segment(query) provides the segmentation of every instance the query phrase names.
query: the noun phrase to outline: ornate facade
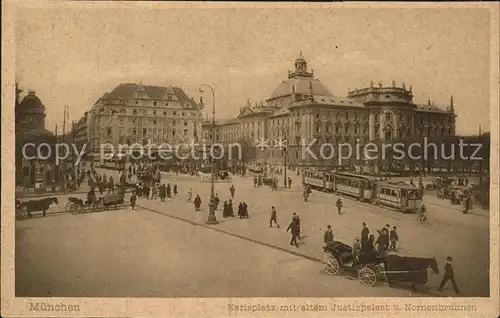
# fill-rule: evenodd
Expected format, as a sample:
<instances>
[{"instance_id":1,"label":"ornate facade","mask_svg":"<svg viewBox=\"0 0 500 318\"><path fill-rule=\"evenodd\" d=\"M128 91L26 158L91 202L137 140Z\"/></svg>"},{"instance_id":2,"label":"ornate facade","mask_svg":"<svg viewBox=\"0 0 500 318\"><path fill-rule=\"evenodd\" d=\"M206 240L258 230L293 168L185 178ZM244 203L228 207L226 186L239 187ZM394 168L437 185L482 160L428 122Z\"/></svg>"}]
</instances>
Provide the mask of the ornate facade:
<instances>
[{"instance_id":1,"label":"ornate facade","mask_svg":"<svg viewBox=\"0 0 500 318\"><path fill-rule=\"evenodd\" d=\"M140 84L127 83L118 85L113 91L104 94L94 105L89 114L88 126L90 147L95 151L104 144L108 143L114 146L137 143L142 145L147 144L158 144L165 143L174 144L188 142L201 139L201 127L202 119L201 110L203 106L187 96L182 89L175 87L148 86Z\"/></svg>"},{"instance_id":2,"label":"ornate facade","mask_svg":"<svg viewBox=\"0 0 500 318\"><path fill-rule=\"evenodd\" d=\"M318 165L334 165L338 154L327 160L314 158L307 153L303 156L300 146L315 141L313 148L317 151L322 144L327 143L335 145L340 143L363 144L370 142L392 142L415 139L419 140L423 137L453 136L455 132L455 116L452 96L449 105L439 108L429 100L426 104L414 103L411 85L408 89L403 82L399 87L393 80L392 85L384 87L381 83L376 86L372 82L369 87L349 91L346 97L336 97L315 77L313 71L309 71L306 59L300 53L294 64L294 71L288 73L288 79L279 84L266 101L252 106L248 103L236 118L216 125L215 141L227 143L236 142L243 137L254 141L262 139L269 140L271 147L265 151L258 151L257 159L272 164L282 164L286 153L288 161L295 164ZM204 137L208 140L212 140L211 125L207 122L204 126ZM272 146L281 139L287 141L287 152ZM365 163L358 163L357 166L364 166Z\"/></svg>"},{"instance_id":3,"label":"ornate facade","mask_svg":"<svg viewBox=\"0 0 500 318\"><path fill-rule=\"evenodd\" d=\"M15 125L16 153L16 184L21 184L26 188L34 188L36 192L44 192L47 186L51 184L56 178L56 171L54 161L54 148L56 141L56 136L45 128L45 106L36 95L35 91L30 90L26 96L19 103L19 96L22 91L16 86ZM31 144L25 148L23 155L23 146Z\"/></svg>"}]
</instances>

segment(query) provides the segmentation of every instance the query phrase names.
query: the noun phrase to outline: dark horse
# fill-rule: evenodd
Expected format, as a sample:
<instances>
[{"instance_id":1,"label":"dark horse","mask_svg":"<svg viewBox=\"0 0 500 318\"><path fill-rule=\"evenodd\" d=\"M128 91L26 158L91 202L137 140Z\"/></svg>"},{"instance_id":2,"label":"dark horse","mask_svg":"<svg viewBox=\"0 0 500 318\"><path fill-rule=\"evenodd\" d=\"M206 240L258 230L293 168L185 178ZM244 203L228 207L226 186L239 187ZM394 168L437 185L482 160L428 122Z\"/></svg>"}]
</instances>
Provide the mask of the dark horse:
<instances>
[{"instance_id":1,"label":"dark horse","mask_svg":"<svg viewBox=\"0 0 500 318\"><path fill-rule=\"evenodd\" d=\"M44 217L46 216L46 212L49 208L52 203L58 204L58 199L55 197L48 197L50 198L46 198L37 200L32 200L20 203L22 207L26 207L26 211L29 218L33 217L32 216L31 213L34 212L42 211Z\"/></svg>"},{"instance_id":2,"label":"dark horse","mask_svg":"<svg viewBox=\"0 0 500 318\"><path fill-rule=\"evenodd\" d=\"M427 270L429 267L434 274L439 274L438 264L435 258L428 258L406 257L395 255L388 255L384 261L385 269L385 273L390 287L392 282L412 283L412 292L416 292L416 285L425 285L428 279Z\"/></svg>"}]
</instances>

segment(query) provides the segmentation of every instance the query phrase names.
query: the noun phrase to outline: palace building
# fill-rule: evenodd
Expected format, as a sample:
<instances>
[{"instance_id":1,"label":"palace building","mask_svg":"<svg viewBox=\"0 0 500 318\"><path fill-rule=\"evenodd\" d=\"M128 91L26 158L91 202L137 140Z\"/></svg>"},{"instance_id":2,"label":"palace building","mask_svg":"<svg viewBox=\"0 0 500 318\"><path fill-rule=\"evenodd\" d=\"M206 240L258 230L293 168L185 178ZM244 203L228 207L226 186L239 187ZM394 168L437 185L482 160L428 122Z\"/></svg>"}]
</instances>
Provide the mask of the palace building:
<instances>
[{"instance_id":1,"label":"palace building","mask_svg":"<svg viewBox=\"0 0 500 318\"><path fill-rule=\"evenodd\" d=\"M203 125L205 139L223 143L233 143L247 138L254 143L262 138L269 141L271 147L263 151L257 151L257 161L273 164L282 165L286 154L289 163L297 165L318 165L334 166L337 161L337 153L328 159L317 159L307 153L303 157L300 149L302 143L308 145L315 140L313 148L317 152L320 146L325 143L336 145L341 143L364 144L371 142L395 142L403 140L420 140L426 136L430 137L451 136L455 135L455 116L452 96L448 106L437 106L429 100L426 104L418 104L413 101L412 87L407 88L404 82L398 86L394 81L388 86L370 84L369 87L349 91L346 97L337 97L317 79L309 69L305 57L300 53L294 64L294 70L288 72L288 78L278 85L266 101L252 105L248 102L236 118L217 123L213 134L211 123L207 122ZM345 162L359 172L374 172L377 167L359 159L358 162ZM285 150L273 146L280 140L287 140L287 146Z\"/></svg>"},{"instance_id":2,"label":"palace building","mask_svg":"<svg viewBox=\"0 0 500 318\"><path fill-rule=\"evenodd\" d=\"M84 121L88 127L88 140L91 150L95 152L104 144L110 143L118 150L117 146L137 143L142 145L167 143L172 144L185 143L201 139L201 132L202 117L201 110L203 106L187 96L181 88L173 87L152 86L132 83L127 83L119 85L110 92L105 94L95 102L94 107L88 112L89 120ZM87 129L81 129L83 134Z\"/></svg>"}]
</instances>

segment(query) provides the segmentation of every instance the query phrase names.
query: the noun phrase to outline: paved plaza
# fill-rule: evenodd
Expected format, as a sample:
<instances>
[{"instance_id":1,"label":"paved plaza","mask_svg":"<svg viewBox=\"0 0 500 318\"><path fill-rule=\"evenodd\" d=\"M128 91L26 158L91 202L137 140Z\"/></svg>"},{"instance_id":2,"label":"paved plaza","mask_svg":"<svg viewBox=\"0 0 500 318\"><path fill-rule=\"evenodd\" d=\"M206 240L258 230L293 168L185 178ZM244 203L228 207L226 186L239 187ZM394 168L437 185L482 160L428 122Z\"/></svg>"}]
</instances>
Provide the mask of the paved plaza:
<instances>
[{"instance_id":1,"label":"paved plaza","mask_svg":"<svg viewBox=\"0 0 500 318\"><path fill-rule=\"evenodd\" d=\"M292 188L273 192L268 187L254 188L251 178L234 177L232 181L236 188L234 202L235 214L239 201L248 203L250 219L222 218L221 211L217 211L218 225L205 225L208 212L209 183L202 183L199 177L168 174L162 175L162 183L178 184L180 195L162 204L159 200L138 200L139 207L133 212L128 206L118 210L76 215L49 213L47 217L16 221L16 296L55 296L118 297L122 296L167 297L243 297L290 296L313 297L348 296L407 296L411 293L405 288L390 288L382 283L372 288L362 286L358 281L341 276L337 277L327 276L321 272L323 265L316 260L322 259L323 233L327 225L331 223L336 239L351 245L356 236L360 236L361 222L366 222L372 233L388 224L397 226L400 239L398 253L402 255L437 258L442 273L446 256L453 256L456 277L463 296L489 296L489 220L487 212L464 215L448 202L430 199L428 205L429 225L420 225L415 216L345 198L342 216L337 214L334 205L336 198L331 194L313 192L308 203L303 201L300 181L295 174L289 173L293 178ZM290 236L285 230L294 212L300 214L303 241L298 248L289 245ZM442 274L429 276L428 285L419 288L418 296L437 295L436 289ZM186 201L189 188L203 199L202 210L198 212ZM229 183L216 183L216 190L222 202L229 199ZM280 229L269 227L270 207L276 206ZM59 205L52 207L53 212L62 211L68 195L60 197ZM454 296L451 286L447 286L441 295ZM113 171L105 171L109 175L118 175Z\"/></svg>"}]
</instances>

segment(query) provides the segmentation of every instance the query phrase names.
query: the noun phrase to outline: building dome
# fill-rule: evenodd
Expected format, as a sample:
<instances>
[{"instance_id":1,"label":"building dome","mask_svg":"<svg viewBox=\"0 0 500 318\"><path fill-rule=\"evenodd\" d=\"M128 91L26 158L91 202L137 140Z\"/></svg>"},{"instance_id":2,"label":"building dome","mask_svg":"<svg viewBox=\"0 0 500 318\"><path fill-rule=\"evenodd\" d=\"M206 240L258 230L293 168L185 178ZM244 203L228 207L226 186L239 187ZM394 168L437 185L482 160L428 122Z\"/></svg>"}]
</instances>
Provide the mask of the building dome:
<instances>
[{"instance_id":1,"label":"building dome","mask_svg":"<svg viewBox=\"0 0 500 318\"><path fill-rule=\"evenodd\" d=\"M269 100L291 95L295 92L297 94L306 95L310 95L310 88L312 84L312 90L313 96L324 96L331 97L334 95L317 79L313 78L299 77L296 78L292 78L282 82L272 93Z\"/></svg>"},{"instance_id":2,"label":"building dome","mask_svg":"<svg viewBox=\"0 0 500 318\"><path fill-rule=\"evenodd\" d=\"M294 63L295 68L293 72L289 72L288 79L282 82L272 93L267 102L277 99L289 96L296 94L306 96L315 96L332 97L333 95L330 90L325 87L318 79L314 78L313 72L308 70L307 62L302 53L300 52Z\"/></svg>"},{"instance_id":3,"label":"building dome","mask_svg":"<svg viewBox=\"0 0 500 318\"><path fill-rule=\"evenodd\" d=\"M17 104L15 111L16 113L31 114L40 114L44 115L45 113L45 107L39 98L36 96L35 91L29 90L27 97L26 95L18 106Z\"/></svg>"}]
</instances>

